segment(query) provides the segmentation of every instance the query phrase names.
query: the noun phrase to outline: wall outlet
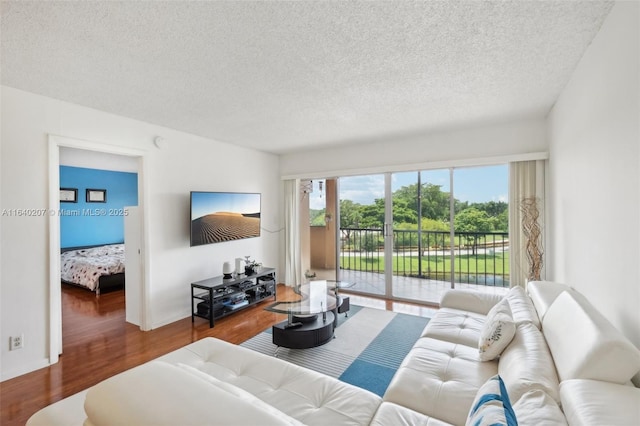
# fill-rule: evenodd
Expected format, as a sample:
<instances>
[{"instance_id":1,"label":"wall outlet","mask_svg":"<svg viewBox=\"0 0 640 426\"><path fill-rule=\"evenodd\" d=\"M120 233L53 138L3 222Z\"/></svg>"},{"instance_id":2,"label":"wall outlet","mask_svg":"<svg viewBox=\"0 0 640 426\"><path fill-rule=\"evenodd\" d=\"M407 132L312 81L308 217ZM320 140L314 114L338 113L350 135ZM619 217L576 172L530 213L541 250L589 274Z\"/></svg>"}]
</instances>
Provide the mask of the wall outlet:
<instances>
[{"instance_id":1,"label":"wall outlet","mask_svg":"<svg viewBox=\"0 0 640 426\"><path fill-rule=\"evenodd\" d=\"M16 336L10 337L10 350L15 350L20 349L24 347L24 334L19 335L21 336Z\"/></svg>"}]
</instances>

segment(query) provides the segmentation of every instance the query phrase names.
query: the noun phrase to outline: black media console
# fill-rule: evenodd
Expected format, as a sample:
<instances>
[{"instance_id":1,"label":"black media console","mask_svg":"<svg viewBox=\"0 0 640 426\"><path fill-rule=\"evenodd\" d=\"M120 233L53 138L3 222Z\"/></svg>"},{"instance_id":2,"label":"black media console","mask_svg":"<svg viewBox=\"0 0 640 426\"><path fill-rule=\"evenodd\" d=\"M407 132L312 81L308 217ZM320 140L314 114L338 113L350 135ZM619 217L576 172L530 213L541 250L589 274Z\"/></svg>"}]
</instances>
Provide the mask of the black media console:
<instances>
[{"instance_id":1,"label":"black media console","mask_svg":"<svg viewBox=\"0 0 640 426\"><path fill-rule=\"evenodd\" d=\"M260 271L250 275L240 275L227 279L219 276L191 283L191 300L192 322L198 317L208 319L210 327L214 327L214 320L241 310L247 307L270 298L276 299L276 269L263 267Z\"/></svg>"}]
</instances>

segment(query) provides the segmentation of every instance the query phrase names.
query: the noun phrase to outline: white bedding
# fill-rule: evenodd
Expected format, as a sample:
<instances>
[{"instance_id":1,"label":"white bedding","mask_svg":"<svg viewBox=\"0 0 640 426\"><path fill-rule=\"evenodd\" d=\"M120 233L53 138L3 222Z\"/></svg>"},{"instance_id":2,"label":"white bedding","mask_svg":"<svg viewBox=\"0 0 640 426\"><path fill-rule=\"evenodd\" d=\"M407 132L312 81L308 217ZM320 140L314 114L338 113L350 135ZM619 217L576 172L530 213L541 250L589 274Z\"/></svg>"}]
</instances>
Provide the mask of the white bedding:
<instances>
[{"instance_id":1,"label":"white bedding","mask_svg":"<svg viewBox=\"0 0 640 426\"><path fill-rule=\"evenodd\" d=\"M92 248L68 251L61 254L61 280L83 286L93 291L98 287L98 282L101 275L109 275L124 272L124 244L113 244L104 246Z\"/></svg>"}]
</instances>

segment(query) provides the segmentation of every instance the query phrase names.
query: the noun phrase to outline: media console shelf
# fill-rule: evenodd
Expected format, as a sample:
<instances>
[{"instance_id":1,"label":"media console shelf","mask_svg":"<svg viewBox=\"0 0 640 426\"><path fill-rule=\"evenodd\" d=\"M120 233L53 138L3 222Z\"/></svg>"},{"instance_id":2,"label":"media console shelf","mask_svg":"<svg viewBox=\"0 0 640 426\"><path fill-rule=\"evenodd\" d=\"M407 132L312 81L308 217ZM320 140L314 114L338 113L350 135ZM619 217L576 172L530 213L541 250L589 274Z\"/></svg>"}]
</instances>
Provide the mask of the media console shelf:
<instances>
[{"instance_id":1,"label":"media console shelf","mask_svg":"<svg viewBox=\"0 0 640 426\"><path fill-rule=\"evenodd\" d=\"M263 267L260 271L251 275L239 275L232 278L226 279L221 276L214 277L196 282L191 284L191 302L192 322L198 317L208 319L210 327L214 327L214 320L225 316L272 297L276 300L276 269Z\"/></svg>"}]
</instances>

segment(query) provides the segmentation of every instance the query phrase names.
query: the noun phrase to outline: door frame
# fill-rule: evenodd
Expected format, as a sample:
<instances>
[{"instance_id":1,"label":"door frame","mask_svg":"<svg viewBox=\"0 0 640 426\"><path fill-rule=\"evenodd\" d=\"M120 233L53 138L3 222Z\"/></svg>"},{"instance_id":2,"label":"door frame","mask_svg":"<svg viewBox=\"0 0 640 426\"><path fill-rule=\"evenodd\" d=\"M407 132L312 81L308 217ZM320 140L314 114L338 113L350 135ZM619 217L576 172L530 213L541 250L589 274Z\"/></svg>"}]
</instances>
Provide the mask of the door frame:
<instances>
[{"instance_id":1,"label":"door frame","mask_svg":"<svg viewBox=\"0 0 640 426\"><path fill-rule=\"evenodd\" d=\"M393 211L392 188L392 172L385 172L384 175L385 213L385 217L383 227L384 253L385 283L385 293L384 297L390 299L394 298L393 291L393 247L394 243L393 224Z\"/></svg>"},{"instance_id":2,"label":"door frame","mask_svg":"<svg viewBox=\"0 0 640 426\"><path fill-rule=\"evenodd\" d=\"M60 164L60 148L64 147L97 152L134 157L138 159L138 204L142 211L142 230L143 234L142 245L142 267L140 319L140 329L145 331L150 329L150 275L147 268L150 264L149 254L148 209L144 208L149 204L149 183L147 170L148 166L146 151L137 149L67 137L53 134L48 134L49 193L49 300L49 361L51 365L57 363L63 347L62 336L62 325L60 251L60 222L58 213L60 208L59 194L60 182L59 170Z\"/></svg>"}]
</instances>

